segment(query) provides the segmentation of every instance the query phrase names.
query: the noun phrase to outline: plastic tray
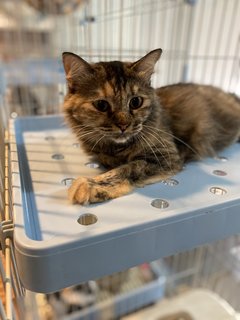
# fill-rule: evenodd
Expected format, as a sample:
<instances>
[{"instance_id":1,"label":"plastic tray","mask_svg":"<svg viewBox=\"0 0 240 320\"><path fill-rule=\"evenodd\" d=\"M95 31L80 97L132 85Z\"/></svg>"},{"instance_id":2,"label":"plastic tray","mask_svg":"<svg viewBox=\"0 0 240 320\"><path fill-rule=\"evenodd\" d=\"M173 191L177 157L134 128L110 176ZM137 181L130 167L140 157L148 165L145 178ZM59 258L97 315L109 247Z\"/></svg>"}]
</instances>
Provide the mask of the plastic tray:
<instances>
[{"instance_id":1,"label":"plastic tray","mask_svg":"<svg viewBox=\"0 0 240 320\"><path fill-rule=\"evenodd\" d=\"M30 290L38 292L52 292L62 288L125 269L141 263L189 249L239 232L240 228L240 144L235 144L222 153L221 157L188 164L185 169L171 180L137 189L132 194L101 204L87 206L71 205L67 198L67 187L64 183L65 179L81 176L93 176L104 170L95 161L84 154L76 140L65 126L61 116L48 116L46 117L31 117L14 119L10 128L10 138L13 202L15 229L14 237L18 268L23 285ZM78 222L91 220L91 216L98 218L95 224L83 225ZM90 214L85 220L80 217L85 214Z\"/></svg>"}]
</instances>

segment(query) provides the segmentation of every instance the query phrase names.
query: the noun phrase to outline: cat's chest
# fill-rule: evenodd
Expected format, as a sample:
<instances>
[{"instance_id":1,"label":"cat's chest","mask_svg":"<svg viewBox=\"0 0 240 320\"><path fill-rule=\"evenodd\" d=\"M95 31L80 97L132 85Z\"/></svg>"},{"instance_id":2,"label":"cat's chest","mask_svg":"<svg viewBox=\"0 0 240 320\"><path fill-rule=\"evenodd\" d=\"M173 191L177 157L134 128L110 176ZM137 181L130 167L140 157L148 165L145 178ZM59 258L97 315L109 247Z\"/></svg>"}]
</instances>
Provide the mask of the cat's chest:
<instances>
[{"instance_id":1,"label":"cat's chest","mask_svg":"<svg viewBox=\"0 0 240 320\"><path fill-rule=\"evenodd\" d=\"M132 160L135 156L136 155L136 151L134 147L133 148L119 147L114 148L116 149L112 148L107 150L103 150L97 154L98 159L104 166L112 168L120 165L125 164Z\"/></svg>"}]
</instances>

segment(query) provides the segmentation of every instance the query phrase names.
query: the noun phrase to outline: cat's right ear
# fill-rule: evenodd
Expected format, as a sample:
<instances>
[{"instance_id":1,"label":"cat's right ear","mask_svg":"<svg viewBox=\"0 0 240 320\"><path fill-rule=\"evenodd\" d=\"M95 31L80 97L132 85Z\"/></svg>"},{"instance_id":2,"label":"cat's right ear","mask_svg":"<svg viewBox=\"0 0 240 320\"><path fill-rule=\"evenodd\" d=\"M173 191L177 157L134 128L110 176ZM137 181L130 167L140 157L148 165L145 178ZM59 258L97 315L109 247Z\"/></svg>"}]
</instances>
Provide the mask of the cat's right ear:
<instances>
[{"instance_id":1,"label":"cat's right ear","mask_svg":"<svg viewBox=\"0 0 240 320\"><path fill-rule=\"evenodd\" d=\"M90 64L88 63L83 59L79 56L73 53L69 52L64 52L62 55L63 64L66 76L66 79L70 88L74 87L74 83L76 83L79 81L87 75L93 74L93 70Z\"/></svg>"}]
</instances>

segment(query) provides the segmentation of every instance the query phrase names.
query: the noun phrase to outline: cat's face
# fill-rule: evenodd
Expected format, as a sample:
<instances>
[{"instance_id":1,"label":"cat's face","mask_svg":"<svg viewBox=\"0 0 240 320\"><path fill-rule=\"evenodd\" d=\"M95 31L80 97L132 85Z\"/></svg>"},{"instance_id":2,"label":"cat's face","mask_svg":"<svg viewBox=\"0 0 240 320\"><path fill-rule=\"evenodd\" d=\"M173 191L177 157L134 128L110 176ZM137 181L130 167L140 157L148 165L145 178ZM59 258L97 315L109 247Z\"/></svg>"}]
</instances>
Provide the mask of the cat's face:
<instances>
[{"instance_id":1,"label":"cat's face","mask_svg":"<svg viewBox=\"0 0 240 320\"><path fill-rule=\"evenodd\" d=\"M64 66L68 83L69 92L65 100L64 108L68 121L80 140L87 144L94 146L101 145L105 142L111 141L117 144L122 144L126 143L141 132L143 124L150 115L154 96L154 92L150 85L150 77L153 72L155 63L159 59L161 52L160 48L151 52L141 59L134 63L123 63L118 61L89 64L79 57L71 53L64 53L63 58Z\"/></svg>"}]
</instances>

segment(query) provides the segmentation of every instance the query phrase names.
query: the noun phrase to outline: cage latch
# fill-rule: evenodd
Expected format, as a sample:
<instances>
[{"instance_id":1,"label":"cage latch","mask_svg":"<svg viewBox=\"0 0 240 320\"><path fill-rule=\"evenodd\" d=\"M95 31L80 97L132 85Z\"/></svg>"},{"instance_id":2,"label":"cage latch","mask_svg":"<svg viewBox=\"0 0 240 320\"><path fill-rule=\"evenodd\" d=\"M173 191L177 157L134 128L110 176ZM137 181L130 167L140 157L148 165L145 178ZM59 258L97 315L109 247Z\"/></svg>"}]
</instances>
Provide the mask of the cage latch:
<instances>
[{"instance_id":1,"label":"cage latch","mask_svg":"<svg viewBox=\"0 0 240 320\"><path fill-rule=\"evenodd\" d=\"M11 220L5 220L0 223L0 244L1 248L0 248L5 254L6 245L6 241L4 241L8 238L12 239L13 238L13 234L14 226L13 220L9 219Z\"/></svg>"}]
</instances>

